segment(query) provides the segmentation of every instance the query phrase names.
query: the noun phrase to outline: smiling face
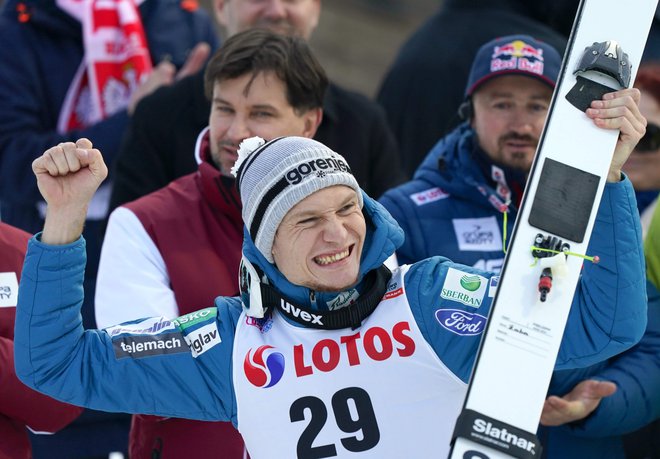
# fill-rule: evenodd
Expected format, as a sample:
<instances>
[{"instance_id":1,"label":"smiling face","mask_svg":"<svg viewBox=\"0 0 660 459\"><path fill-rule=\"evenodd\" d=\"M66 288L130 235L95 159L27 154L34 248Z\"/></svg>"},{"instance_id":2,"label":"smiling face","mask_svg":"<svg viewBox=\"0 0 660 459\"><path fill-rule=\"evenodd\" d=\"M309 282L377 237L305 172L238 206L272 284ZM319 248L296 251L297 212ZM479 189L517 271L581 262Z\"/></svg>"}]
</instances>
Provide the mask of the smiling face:
<instances>
[{"instance_id":1,"label":"smiling face","mask_svg":"<svg viewBox=\"0 0 660 459\"><path fill-rule=\"evenodd\" d=\"M366 235L366 222L360 206L357 193L350 187L339 185L322 189L312 194L290 209L279 226L273 243L272 252L276 265L290 282L318 291L343 291L354 285L358 278L361 253Z\"/></svg>"},{"instance_id":2,"label":"smiling face","mask_svg":"<svg viewBox=\"0 0 660 459\"><path fill-rule=\"evenodd\" d=\"M318 23L321 5L321 0L215 0L215 9L217 21L225 28L230 36L250 28L264 28L285 35L296 35L308 40Z\"/></svg>"},{"instance_id":3,"label":"smiling face","mask_svg":"<svg viewBox=\"0 0 660 459\"><path fill-rule=\"evenodd\" d=\"M471 123L476 133L480 146L490 158L499 163L525 172L529 171L545 121L552 95L552 89L547 85L535 79L525 76L511 75L498 77L484 84L473 95L474 114Z\"/></svg>"},{"instance_id":4,"label":"smiling face","mask_svg":"<svg viewBox=\"0 0 660 459\"><path fill-rule=\"evenodd\" d=\"M228 174L237 159L237 150L241 141L252 136L258 136L268 140L285 135L293 135L311 138L315 133L322 116L320 108L300 112L294 109L288 101L285 84L272 72L262 72L255 76L251 73L245 74L237 78L215 82L213 93L212 106L209 120L211 156L214 162L224 174Z\"/></svg>"}]
</instances>

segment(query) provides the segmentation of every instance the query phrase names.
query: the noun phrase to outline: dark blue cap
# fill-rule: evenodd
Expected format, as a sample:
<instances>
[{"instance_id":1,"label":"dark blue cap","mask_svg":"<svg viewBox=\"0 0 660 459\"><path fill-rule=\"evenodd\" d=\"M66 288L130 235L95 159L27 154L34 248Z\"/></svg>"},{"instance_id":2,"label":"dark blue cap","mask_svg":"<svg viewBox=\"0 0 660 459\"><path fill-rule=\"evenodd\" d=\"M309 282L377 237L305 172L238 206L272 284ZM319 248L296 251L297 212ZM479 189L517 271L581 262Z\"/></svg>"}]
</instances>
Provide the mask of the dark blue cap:
<instances>
[{"instance_id":1,"label":"dark blue cap","mask_svg":"<svg viewBox=\"0 0 660 459\"><path fill-rule=\"evenodd\" d=\"M481 47L478 51L472 65L466 89L465 96L469 97L482 85L493 78L506 75L523 75L535 78L547 84L554 89L561 65L562 58L555 48L546 43L537 40L527 35L511 35L492 40Z\"/></svg>"}]
</instances>

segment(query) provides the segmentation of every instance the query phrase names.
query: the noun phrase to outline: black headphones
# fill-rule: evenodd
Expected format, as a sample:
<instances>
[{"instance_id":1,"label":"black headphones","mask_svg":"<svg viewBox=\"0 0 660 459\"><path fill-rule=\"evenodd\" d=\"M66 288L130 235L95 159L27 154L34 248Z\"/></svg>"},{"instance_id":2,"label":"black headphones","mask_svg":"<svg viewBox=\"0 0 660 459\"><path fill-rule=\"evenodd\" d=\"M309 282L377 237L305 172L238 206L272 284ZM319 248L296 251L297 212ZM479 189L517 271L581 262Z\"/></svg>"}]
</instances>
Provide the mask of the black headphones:
<instances>
[{"instance_id":1,"label":"black headphones","mask_svg":"<svg viewBox=\"0 0 660 459\"><path fill-rule=\"evenodd\" d=\"M473 107L471 98L469 98L459 105L458 111L458 115L461 120L466 121L471 119L473 115Z\"/></svg>"}]
</instances>

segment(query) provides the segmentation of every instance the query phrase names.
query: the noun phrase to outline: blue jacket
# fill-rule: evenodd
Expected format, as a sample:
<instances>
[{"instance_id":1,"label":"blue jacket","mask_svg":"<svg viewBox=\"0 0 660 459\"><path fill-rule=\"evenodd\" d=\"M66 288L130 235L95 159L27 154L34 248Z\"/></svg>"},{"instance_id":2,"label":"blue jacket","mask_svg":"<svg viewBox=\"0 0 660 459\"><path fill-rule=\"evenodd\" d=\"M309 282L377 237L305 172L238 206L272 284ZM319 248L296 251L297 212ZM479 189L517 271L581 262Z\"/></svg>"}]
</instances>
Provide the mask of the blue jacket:
<instances>
[{"instance_id":1,"label":"blue jacket","mask_svg":"<svg viewBox=\"0 0 660 459\"><path fill-rule=\"evenodd\" d=\"M474 131L464 123L438 143L427 156L411 181L386 193L380 201L400 224L406 235L406 241L397 251L399 262L410 263L440 253L457 262L498 271L503 260L504 213L489 201L497 194L473 159ZM557 428L541 428L538 435L544 443L546 458L624 458L622 435L637 429L658 417L660 410L660 388L652 392L645 385L658 386L660 382L660 313L656 304L649 304L648 329L640 344L609 362L602 362L590 367L577 370L555 371L549 390L550 395L564 395L583 379L601 379L614 381L619 388L614 395L603 400L598 409L582 422ZM518 209L510 204L507 217L507 235L511 233ZM605 185L605 196L616 187L631 187L625 178L622 183ZM634 283L641 293L646 289L643 275ZM587 254L598 254L594 239ZM617 209L614 215L631 210ZM419 200L419 196L429 196L433 199ZM438 188L443 191L428 192ZM657 300L657 295L650 295Z\"/></svg>"},{"instance_id":2,"label":"blue jacket","mask_svg":"<svg viewBox=\"0 0 660 459\"><path fill-rule=\"evenodd\" d=\"M457 262L491 271L500 271L503 260L504 213L490 201L501 200L486 179L473 158L474 132L465 122L436 144L417 170L412 180L387 192L379 200L404 230L405 240L396 253L400 263L412 263L434 255L441 255ZM511 234L517 211L514 205L508 205L507 234Z\"/></svg>"},{"instance_id":3,"label":"blue jacket","mask_svg":"<svg viewBox=\"0 0 660 459\"><path fill-rule=\"evenodd\" d=\"M0 14L0 140L0 197L2 220L33 233L41 229L43 223L36 209L36 203L41 200L31 169L31 162L49 147L65 141L74 141L81 137L87 137L103 152L107 163L111 164L118 149L123 132L129 120L126 111L122 111L90 127L61 135L56 130L58 118L65 96L83 57L82 35L80 23L58 8L53 0L6 0ZM195 44L204 41L217 48L218 41L211 19L204 10L186 11L179 0L145 0L139 7L154 65L167 58L179 68L185 61L186 55Z\"/></svg>"},{"instance_id":4,"label":"blue jacket","mask_svg":"<svg viewBox=\"0 0 660 459\"><path fill-rule=\"evenodd\" d=\"M626 458L621 436L634 431L660 418L660 295L655 287L649 281L647 285L648 299L648 321L647 330L639 343L629 350L609 360L588 368L566 371L556 371L550 389L551 394L563 394L569 392L574 385L585 379L594 379L614 382L617 386L617 391L611 396L603 399L597 409L584 420L560 427L552 428L541 427L538 434L545 445L545 453L548 458L580 459L585 458Z\"/></svg>"},{"instance_id":5,"label":"blue jacket","mask_svg":"<svg viewBox=\"0 0 660 459\"><path fill-rule=\"evenodd\" d=\"M64 246L49 246L40 242L38 234L30 242L19 290L15 337L16 371L23 382L58 399L100 410L119 411L208 420L230 420L237 426L236 401L232 383L232 354L234 335L241 308L239 298L218 298L213 308L172 321L151 318L133 322L114 330L83 330L79 310L83 294L81 286L85 260L85 245L82 239ZM593 244L604 256L599 266L585 266L573 305L575 312L566 328L557 365L558 369L590 365L622 351L637 342L644 330L646 298L638 283L643 276L644 264L637 231L621 230L634 227L634 200L629 184L625 182L608 187L594 233ZM464 381L468 381L481 336L460 335L442 327L436 319L436 312L442 309L458 309L472 315L474 308L440 296L449 268L490 277L494 274L454 264L443 258L435 257L410 266L405 279L410 308L423 336L448 369ZM365 195L364 211L369 223L361 260L361 276L378 267L402 242L402 231L383 207ZM246 234L243 250L244 255L263 270L277 289L288 298L311 307L322 307L336 295L328 292L317 296L315 305L311 306L309 289L290 284L273 265L267 263ZM221 335L217 343L195 359L182 341L187 334L214 323ZM127 338L131 342L157 339L162 342L162 352L140 358L128 358L124 348ZM478 314L488 315L491 298L484 292ZM118 351L124 354L123 358L115 357Z\"/></svg>"}]
</instances>

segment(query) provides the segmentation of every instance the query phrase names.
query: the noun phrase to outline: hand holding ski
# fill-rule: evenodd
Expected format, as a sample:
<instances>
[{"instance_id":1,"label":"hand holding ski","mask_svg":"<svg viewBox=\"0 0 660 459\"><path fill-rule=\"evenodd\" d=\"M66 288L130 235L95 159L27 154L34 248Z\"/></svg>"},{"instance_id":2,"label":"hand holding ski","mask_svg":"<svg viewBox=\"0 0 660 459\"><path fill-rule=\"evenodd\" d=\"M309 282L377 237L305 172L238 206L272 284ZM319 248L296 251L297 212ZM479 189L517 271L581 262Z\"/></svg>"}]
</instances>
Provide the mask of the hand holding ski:
<instances>
[{"instance_id":1,"label":"hand holding ski","mask_svg":"<svg viewBox=\"0 0 660 459\"><path fill-rule=\"evenodd\" d=\"M645 133L647 122L639 111L640 91L634 87L610 93L604 95L602 100L596 100L591 103L591 108L586 110L587 116L593 120L596 126L606 129L619 129L620 133L614 153L607 179L608 182L617 182L621 180L621 168L628 158L639 141Z\"/></svg>"}]
</instances>

